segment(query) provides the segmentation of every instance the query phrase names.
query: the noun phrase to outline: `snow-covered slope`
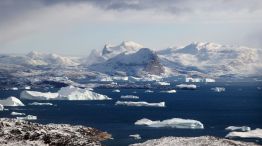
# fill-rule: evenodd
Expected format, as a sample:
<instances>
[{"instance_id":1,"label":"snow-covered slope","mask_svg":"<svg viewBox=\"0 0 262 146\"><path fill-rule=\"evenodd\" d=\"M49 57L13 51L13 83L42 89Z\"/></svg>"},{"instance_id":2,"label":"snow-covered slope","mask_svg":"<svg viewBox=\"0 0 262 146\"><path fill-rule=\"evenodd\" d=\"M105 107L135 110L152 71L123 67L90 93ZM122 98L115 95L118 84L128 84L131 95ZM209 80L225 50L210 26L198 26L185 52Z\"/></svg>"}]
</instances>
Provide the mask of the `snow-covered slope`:
<instances>
[{"instance_id":1,"label":"snow-covered slope","mask_svg":"<svg viewBox=\"0 0 262 146\"><path fill-rule=\"evenodd\" d=\"M193 71L211 75L215 76L232 75L257 75L261 73L262 69L262 50L253 48L232 46L227 45L223 45L212 43L194 42L184 47L176 48L170 48L163 50L157 52L159 56L163 65L169 68L174 72L189 73Z\"/></svg>"},{"instance_id":2,"label":"snow-covered slope","mask_svg":"<svg viewBox=\"0 0 262 146\"><path fill-rule=\"evenodd\" d=\"M162 65L160 64L158 56L151 50L147 48L143 48L139 50L140 51L129 53L131 52L125 52L118 55L104 62L97 64L91 65L89 68L92 70L108 74L113 75L120 73L126 75L135 75L135 76L144 74L145 73L159 75L162 73L164 73L164 69Z\"/></svg>"}]
</instances>

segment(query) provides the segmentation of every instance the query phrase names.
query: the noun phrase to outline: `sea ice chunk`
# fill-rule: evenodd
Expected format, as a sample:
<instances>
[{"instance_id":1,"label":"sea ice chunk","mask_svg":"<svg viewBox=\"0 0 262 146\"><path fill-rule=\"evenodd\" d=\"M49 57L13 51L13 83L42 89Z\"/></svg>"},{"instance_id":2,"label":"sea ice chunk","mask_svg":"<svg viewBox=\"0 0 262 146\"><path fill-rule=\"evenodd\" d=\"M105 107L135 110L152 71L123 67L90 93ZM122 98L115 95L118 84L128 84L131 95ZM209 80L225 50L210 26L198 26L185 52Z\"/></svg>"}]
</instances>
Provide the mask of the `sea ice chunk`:
<instances>
[{"instance_id":1,"label":"sea ice chunk","mask_svg":"<svg viewBox=\"0 0 262 146\"><path fill-rule=\"evenodd\" d=\"M145 93L153 93L155 91L149 90L145 90Z\"/></svg>"},{"instance_id":2,"label":"sea ice chunk","mask_svg":"<svg viewBox=\"0 0 262 146\"><path fill-rule=\"evenodd\" d=\"M176 90L172 89L174 90L161 91L161 93L176 93Z\"/></svg>"},{"instance_id":3,"label":"sea ice chunk","mask_svg":"<svg viewBox=\"0 0 262 146\"><path fill-rule=\"evenodd\" d=\"M165 102L154 103L150 103L143 101L136 102L128 101L118 101L114 104L116 105L120 105L131 106L137 106L142 107L140 106L151 107L165 107Z\"/></svg>"},{"instance_id":4,"label":"sea ice chunk","mask_svg":"<svg viewBox=\"0 0 262 146\"><path fill-rule=\"evenodd\" d=\"M257 128L257 129L244 132L238 132L234 131L227 134L225 137L230 138L238 137L239 138L257 138L261 139L262 137L262 129Z\"/></svg>"},{"instance_id":5,"label":"sea ice chunk","mask_svg":"<svg viewBox=\"0 0 262 146\"><path fill-rule=\"evenodd\" d=\"M11 96L5 99L1 100L0 99L0 104L4 106L25 106L19 99L13 96Z\"/></svg>"},{"instance_id":6,"label":"sea ice chunk","mask_svg":"<svg viewBox=\"0 0 262 146\"><path fill-rule=\"evenodd\" d=\"M169 86L171 84L167 82L159 82L161 81L155 83L156 85L165 86Z\"/></svg>"},{"instance_id":7,"label":"sea ice chunk","mask_svg":"<svg viewBox=\"0 0 262 146\"><path fill-rule=\"evenodd\" d=\"M123 95L119 98L126 99L139 99L139 97L138 96L130 95Z\"/></svg>"},{"instance_id":8,"label":"sea ice chunk","mask_svg":"<svg viewBox=\"0 0 262 146\"><path fill-rule=\"evenodd\" d=\"M175 86L178 88L181 89L195 89L198 87L196 85L192 84L180 84Z\"/></svg>"},{"instance_id":9,"label":"sea ice chunk","mask_svg":"<svg viewBox=\"0 0 262 146\"><path fill-rule=\"evenodd\" d=\"M174 118L161 121L153 121L149 119L144 118L135 122L135 125L145 125L149 127L156 127L154 128L163 127L179 128L188 129L204 129L204 126L200 121L188 119Z\"/></svg>"},{"instance_id":10,"label":"sea ice chunk","mask_svg":"<svg viewBox=\"0 0 262 146\"><path fill-rule=\"evenodd\" d=\"M242 127L234 126L230 126L226 128L225 129L225 130L234 131L249 131L252 129L250 127L246 126L240 126Z\"/></svg>"},{"instance_id":11,"label":"sea ice chunk","mask_svg":"<svg viewBox=\"0 0 262 146\"><path fill-rule=\"evenodd\" d=\"M28 115L24 117L15 117L19 120L37 120L37 116L29 115Z\"/></svg>"},{"instance_id":12,"label":"sea ice chunk","mask_svg":"<svg viewBox=\"0 0 262 146\"><path fill-rule=\"evenodd\" d=\"M15 116L19 116L26 115L25 113L13 112L11 112L11 115Z\"/></svg>"},{"instance_id":13,"label":"sea ice chunk","mask_svg":"<svg viewBox=\"0 0 262 146\"><path fill-rule=\"evenodd\" d=\"M116 89L111 92L120 92L120 90L118 89Z\"/></svg>"},{"instance_id":14,"label":"sea ice chunk","mask_svg":"<svg viewBox=\"0 0 262 146\"><path fill-rule=\"evenodd\" d=\"M129 135L129 137L131 137L135 139L141 139L141 136L138 134L132 134L134 135Z\"/></svg>"},{"instance_id":15,"label":"sea ice chunk","mask_svg":"<svg viewBox=\"0 0 262 146\"><path fill-rule=\"evenodd\" d=\"M3 111L4 109L4 107L1 103L0 105L0 111Z\"/></svg>"},{"instance_id":16,"label":"sea ice chunk","mask_svg":"<svg viewBox=\"0 0 262 146\"><path fill-rule=\"evenodd\" d=\"M54 104L50 103L44 103L36 102L34 102L32 103L27 104L30 105L43 106L41 105L45 106L52 106Z\"/></svg>"},{"instance_id":17,"label":"sea ice chunk","mask_svg":"<svg viewBox=\"0 0 262 146\"><path fill-rule=\"evenodd\" d=\"M210 89L213 90L215 92L224 92L225 90L225 88L223 87L215 87Z\"/></svg>"}]
</instances>

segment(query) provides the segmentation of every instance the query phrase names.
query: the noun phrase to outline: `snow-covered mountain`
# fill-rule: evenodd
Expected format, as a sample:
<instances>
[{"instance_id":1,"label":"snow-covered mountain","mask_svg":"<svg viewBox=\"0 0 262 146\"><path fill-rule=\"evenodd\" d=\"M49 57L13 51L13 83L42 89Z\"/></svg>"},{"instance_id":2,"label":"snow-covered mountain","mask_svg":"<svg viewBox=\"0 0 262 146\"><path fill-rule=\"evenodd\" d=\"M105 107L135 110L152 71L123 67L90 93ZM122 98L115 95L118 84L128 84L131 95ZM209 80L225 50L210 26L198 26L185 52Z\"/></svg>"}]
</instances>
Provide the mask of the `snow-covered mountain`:
<instances>
[{"instance_id":1,"label":"snow-covered mountain","mask_svg":"<svg viewBox=\"0 0 262 146\"><path fill-rule=\"evenodd\" d=\"M212 43L194 42L184 47L176 48L170 48L158 51L158 55L160 58L163 65L169 68L174 72L181 72L187 73L193 71L210 75L215 76L233 75L244 76L257 75L261 75L262 69L262 50L253 48L232 46L227 45L223 45Z\"/></svg>"},{"instance_id":2,"label":"snow-covered mountain","mask_svg":"<svg viewBox=\"0 0 262 146\"><path fill-rule=\"evenodd\" d=\"M123 75L128 76L132 75L139 76L146 74L161 75L159 74L164 73L164 69L160 62L158 57L156 53L151 50L147 48L141 48L136 53L133 49L130 51L125 51L103 62L89 66L90 69L99 72L105 73L111 75ZM120 51L119 51L117 52L122 52ZM112 52L114 51L113 49Z\"/></svg>"}]
</instances>

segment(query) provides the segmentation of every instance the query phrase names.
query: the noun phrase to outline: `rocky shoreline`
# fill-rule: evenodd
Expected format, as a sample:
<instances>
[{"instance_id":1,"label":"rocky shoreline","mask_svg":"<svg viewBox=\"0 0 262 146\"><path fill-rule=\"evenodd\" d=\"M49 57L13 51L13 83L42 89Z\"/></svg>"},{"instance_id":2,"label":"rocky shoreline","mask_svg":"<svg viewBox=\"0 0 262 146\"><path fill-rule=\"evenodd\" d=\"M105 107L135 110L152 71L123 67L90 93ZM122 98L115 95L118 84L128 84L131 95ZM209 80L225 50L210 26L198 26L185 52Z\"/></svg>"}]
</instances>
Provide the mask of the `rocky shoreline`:
<instances>
[{"instance_id":1,"label":"rocky shoreline","mask_svg":"<svg viewBox=\"0 0 262 146\"><path fill-rule=\"evenodd\" d=\"M45 125L31 122L22 120L4 118L0 118L0 146L8 146L12 145L21 146L48 146L46 145L53 146L100 146L102 141L111 138L111 135L106 132L103 132L94 128L87 127L83 126L73 126L66 124L49 124Z\"/></svg>"}]
</instances>

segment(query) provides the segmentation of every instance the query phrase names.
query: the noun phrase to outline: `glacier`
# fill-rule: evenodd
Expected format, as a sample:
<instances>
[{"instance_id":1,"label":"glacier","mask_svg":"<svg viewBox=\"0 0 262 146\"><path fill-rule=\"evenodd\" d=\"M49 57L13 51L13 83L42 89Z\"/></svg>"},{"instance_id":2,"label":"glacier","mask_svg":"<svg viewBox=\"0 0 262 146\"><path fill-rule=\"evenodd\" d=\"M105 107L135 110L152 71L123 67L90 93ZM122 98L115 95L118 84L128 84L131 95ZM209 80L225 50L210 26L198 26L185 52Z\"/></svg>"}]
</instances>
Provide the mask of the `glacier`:
<instances>
[{"instance_id":1,"label":"glacier","mask_svg":"<svg viewBox=\"0 0 262 146\"><path fill-rule=\"evenodd\" d=\"M200 121L188 119L174 118L161 121L153 121L149 119L143 118L144 119L137 120L135 123L135 125L145 125L149 127L153 127L157 128L164 127L178 128L187 129L204 129L204 126Z\"/></svg>"}]
</instances>

